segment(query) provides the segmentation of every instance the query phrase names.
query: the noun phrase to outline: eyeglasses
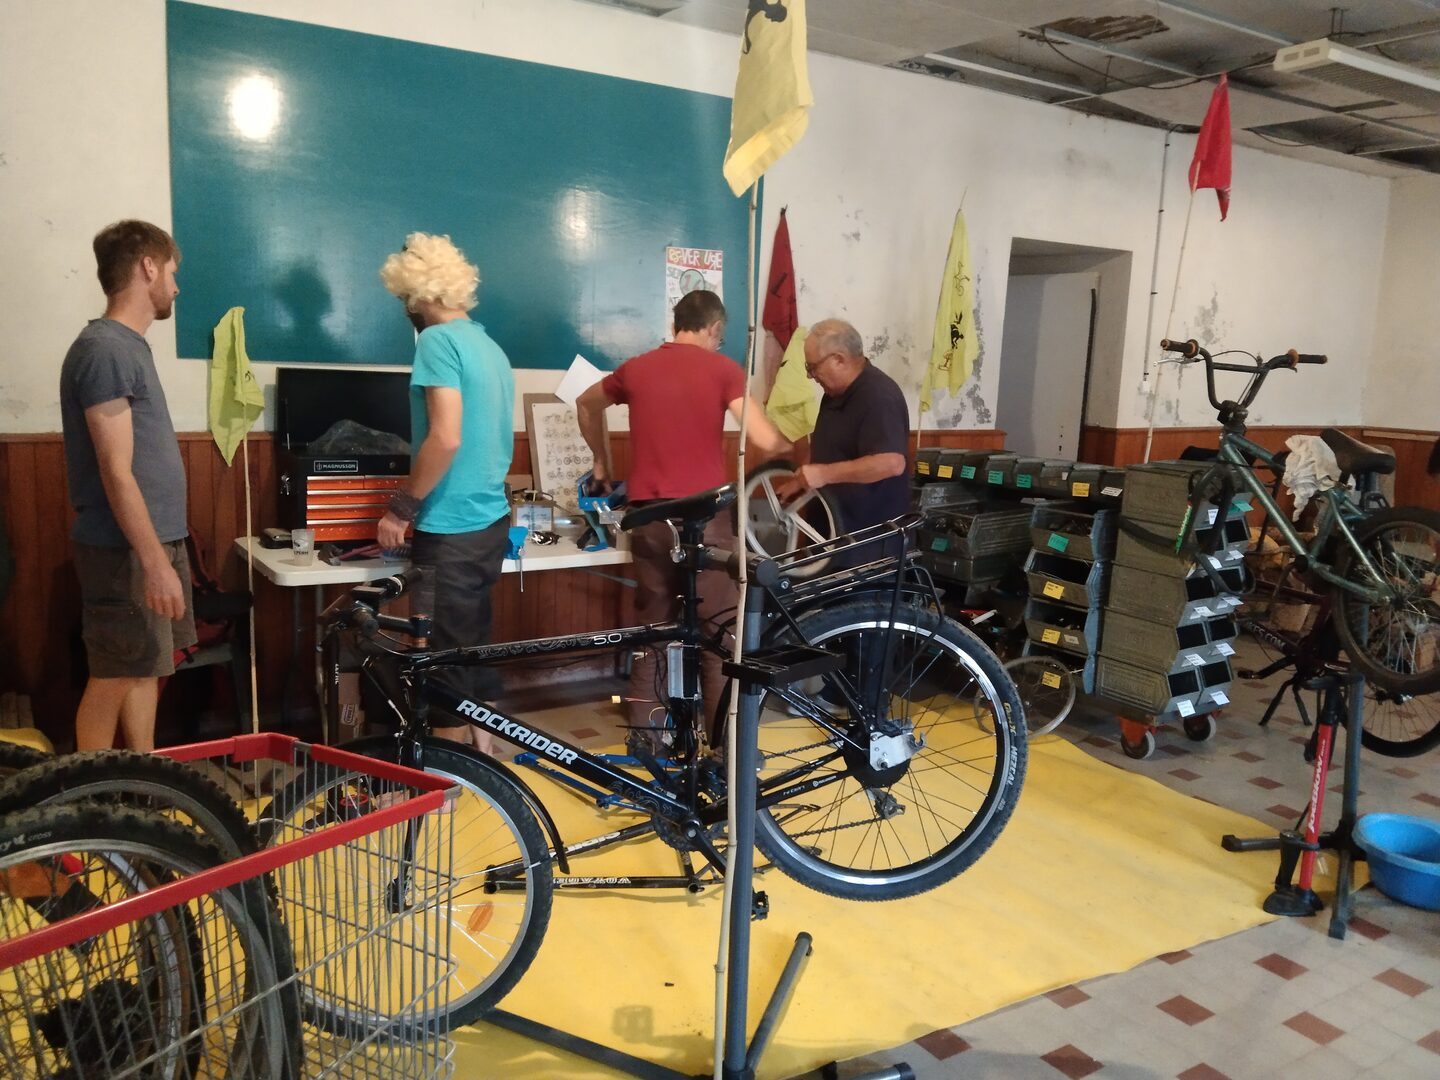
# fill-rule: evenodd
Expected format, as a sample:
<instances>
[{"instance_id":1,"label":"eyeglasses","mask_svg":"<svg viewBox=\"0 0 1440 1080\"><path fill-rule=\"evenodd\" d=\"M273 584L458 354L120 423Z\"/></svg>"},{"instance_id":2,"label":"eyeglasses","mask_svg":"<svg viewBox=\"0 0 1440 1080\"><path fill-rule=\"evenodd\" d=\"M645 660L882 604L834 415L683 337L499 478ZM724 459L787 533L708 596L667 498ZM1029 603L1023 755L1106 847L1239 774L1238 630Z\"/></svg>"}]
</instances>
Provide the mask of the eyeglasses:
<instances>
[{"instance_id":1,"label":"eyeglasses","mask_svg":"<svg viewBox=\"0 0 1440 1080\"><path fill-rule=\"evenodd\" d=\"M807 376L813 377L818 369L822 367L829 359L844 355L837 352L832 352L824 355L816 362L812 364L807 361L804 365Z\"/></svg>"}]
</instances>

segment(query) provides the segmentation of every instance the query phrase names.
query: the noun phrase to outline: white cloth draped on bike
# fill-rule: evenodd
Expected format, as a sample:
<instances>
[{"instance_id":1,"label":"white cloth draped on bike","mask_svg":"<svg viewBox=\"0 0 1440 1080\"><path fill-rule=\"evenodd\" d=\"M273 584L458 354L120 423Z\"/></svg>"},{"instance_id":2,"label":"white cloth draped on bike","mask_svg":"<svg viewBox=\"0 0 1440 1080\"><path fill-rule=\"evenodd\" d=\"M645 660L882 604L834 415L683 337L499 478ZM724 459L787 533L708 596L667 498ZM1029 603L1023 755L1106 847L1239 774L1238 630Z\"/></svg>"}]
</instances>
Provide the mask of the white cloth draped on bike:
<instances>
[{"instance_id":1,"label":"white cloth draped on bike","mask_svg":"<svg viewBox=\"0 0 1440 1080\"><path fill-rule=\"evenodd\" d=\"M1295 500L1295 509L1291 519L1298 520L1307 504L1317 493L1329 490L1339 484L1342 472L1333 452L1320 437L1311 435L1295 435L1286 440L1286 446L1290 452L1287 458L1283 482Z\"/></svg>"}]
</instances>

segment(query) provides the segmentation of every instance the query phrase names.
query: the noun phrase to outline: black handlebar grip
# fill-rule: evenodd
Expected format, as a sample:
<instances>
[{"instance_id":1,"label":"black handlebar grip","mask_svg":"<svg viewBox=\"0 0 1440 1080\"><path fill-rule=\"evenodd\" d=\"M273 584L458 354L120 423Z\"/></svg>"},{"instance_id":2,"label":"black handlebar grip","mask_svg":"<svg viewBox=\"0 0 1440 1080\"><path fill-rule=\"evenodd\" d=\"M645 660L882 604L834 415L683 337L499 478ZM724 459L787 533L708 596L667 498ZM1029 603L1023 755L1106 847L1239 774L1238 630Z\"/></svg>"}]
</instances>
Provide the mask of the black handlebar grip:
<instances>
[{"instance_id":1,"label":"black handlebar grip","mask_svg":"<svg viewBox=\"0 0 1440 1080\"><path fill-rule=\"evenodd\" d=\"M1328 356L1324 354L1296 354L1296 362L1300 364L1306 364L1323 365L1328 363Z\"/></svg>"},{"instance_id":2,"label":"black handlebar grip","mask_svg":"<svg viewBox=\"0 0 1440 1080\"><path fill-rule=\"evenodd\" d=\"M1190 339L1184 342L1177 342L1162 338L1160 342L1160 348L1165 351L1181 353L1186 359L1193 359L1198 355L1199 349L1198 340Z\"/></svg>"},{"instance_id":3,"label":"black handlebar grip","mask_svg":"<svg viewBox=\"0 0 1440 1080\"><path fill-rule=\"evenodd\" d=\"M420 581L423 575L422 571L417 568L412 568L401 573L371 582L372 586L380 590L383 600L388 601L406 593Z\"/></svg>"}]
</instances>

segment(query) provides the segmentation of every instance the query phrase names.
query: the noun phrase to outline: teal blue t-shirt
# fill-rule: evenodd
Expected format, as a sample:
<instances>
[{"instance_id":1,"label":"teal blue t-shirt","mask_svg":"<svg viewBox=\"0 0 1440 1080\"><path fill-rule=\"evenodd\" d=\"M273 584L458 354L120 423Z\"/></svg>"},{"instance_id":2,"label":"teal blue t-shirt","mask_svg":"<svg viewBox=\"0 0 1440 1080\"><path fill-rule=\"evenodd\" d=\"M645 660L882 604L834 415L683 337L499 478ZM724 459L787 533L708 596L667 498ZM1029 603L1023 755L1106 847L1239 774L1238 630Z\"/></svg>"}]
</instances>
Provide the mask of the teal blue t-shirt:
<instances>
[{"instance_id":1,"label":"teal blue t-shirt","mask_svg":"<svg viewBox=\"0 0 1440 1080\"><path fill-rule=\"evenodd\" d=\"M452 534L484 529L509 513L503 485L512 460L514 380L508 357L479 324L466 318L428 327L418 337L410 387L412 446L417 453L429 429L425 398L425 387L459 389L462 401L461 443L445 475L423 502L415 526L426 532Z\"/></svg>"}]
</instances>

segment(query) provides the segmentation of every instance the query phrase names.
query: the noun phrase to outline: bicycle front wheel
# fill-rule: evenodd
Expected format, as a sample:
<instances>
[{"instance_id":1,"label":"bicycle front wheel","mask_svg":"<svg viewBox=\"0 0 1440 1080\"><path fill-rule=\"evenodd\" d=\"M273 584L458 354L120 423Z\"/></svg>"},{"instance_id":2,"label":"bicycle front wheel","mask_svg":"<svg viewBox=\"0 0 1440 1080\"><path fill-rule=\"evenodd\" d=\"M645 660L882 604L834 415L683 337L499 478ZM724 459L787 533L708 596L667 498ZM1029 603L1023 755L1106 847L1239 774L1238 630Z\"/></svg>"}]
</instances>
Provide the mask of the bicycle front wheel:
<instances>
[{"instance_id":1,"label":"bicycle front wheel","mask_svg":"<svg viewBox=\"0 0 1440 1080\"><path fill-rule=\"evenodd\" d=\"M822 893L851 899L884 900L919 894L950 880L974 863L1000 833L1014 809L1027 765L1024 711L1014 684L997 658L971 631L932 611L902 605L892 620L889 600L869 600L813 611L798 621L807 642L843 655L846 666L813 695L768 696L760 727L761 809L757 819L757 847L789 875Z\"/></svg>"},{"instance_id":2,"label":"bicycle front wheel","mask_svg":"<svg viewBox=\"0 0 1440 1080\"><path fill-rule=\"evenodd\" d=\"M417 1010L402 986L396 988L389 1016L357 1007L343 969L331 970L323 962L326 932L295 941L298 970L308 973L302 991L309 1019L323 1029L343 1034L374 1031L404 1037L419 1023L443 1020L452 1028L480 1019L515 985L534 959L550 918L553 884L549 851L537 822L511 783L476 759L479 752L444 739L423 739L424 770L462 788L453 805L435 814L454 814L453 820L435 825L453 831L449 872L454 884L443 940L432 941L433 953L454 963L440 1006ZM330 766L309 769L276 796L257 823L263 843L279 843L390 805L406 796L407 789L386 781ZM374 923L378 912L361 908L383 904L399 865L384 867L385 879L368 880L381 870L359 861L351 867L351 879L323 899L323 918L341 927ZM398 760L398 742L392 735L345 744L340 749L393 763ZM281 914L316 920L315 899L282 891ZM416 878L411 887L423 889L428 869L407 868ZM405 1024L388 1025L388 1018L406 1012Z\"/></svg>"},{"instance_id":3,"label":"bicycle front wheel","mask_svg":"<svg viewBox=\"0 0 1440 1080\"><path fill-rule=\"evenodd\" d=\"M1418 756L1440 744L1440 694L1413 696L1371 685L1366 687L1362 732L1362 745L1367 749L1384 756L1401 758Z\"/></svg>"},{"instance_id":4,"label":"bicycle front wheel","mask_svg":"<svg viewBox=\"0 0 1440 1080\"><path fill-rule=\"evenodd\" d=\"M1334 589L1335 626L1341 645L1355 667L1380 689L1413 696L1440 691L1440 512L1410 507L1383 510L1366 517L1355 529L1355 539L1371 564L1394 595L1389 604L1371 605L1342 588ZM1347 580L1371 588L1377 584L1348 544L1342 548L1334 570Z\"/></svg>"}]
</instances>

